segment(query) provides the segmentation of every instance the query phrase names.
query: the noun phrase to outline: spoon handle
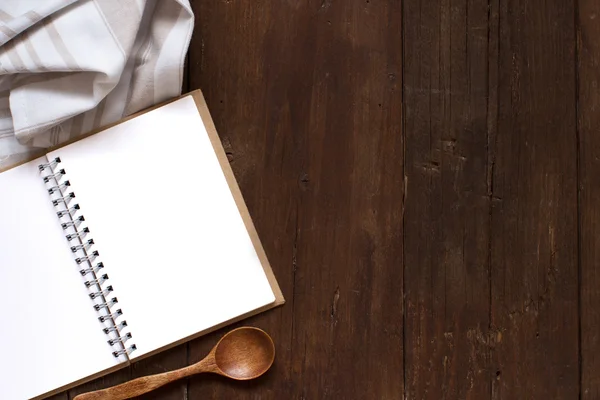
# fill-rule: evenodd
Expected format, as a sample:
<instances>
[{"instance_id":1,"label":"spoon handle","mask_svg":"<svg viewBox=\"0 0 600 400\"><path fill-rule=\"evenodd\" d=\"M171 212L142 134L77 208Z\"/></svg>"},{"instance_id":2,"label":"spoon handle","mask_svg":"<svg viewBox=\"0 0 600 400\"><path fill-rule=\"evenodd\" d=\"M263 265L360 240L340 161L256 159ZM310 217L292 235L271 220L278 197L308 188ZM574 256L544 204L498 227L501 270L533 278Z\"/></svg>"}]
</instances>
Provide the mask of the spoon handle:
<instances>
[{"instance_id":1,"label":"spoon handle","mask_svg":"<svg viewBox=\"0 0 600 400\"><path fill-rule=\"evenodd\" d=\"M76 396L73 400L123 400L132 398L149 392L167 384L188 376L203 372L214 372L214 361L207 359L203 360L196 364L176 370L158 374L142 377L109 388L81 394Z\"/></svg>"}]
</instances>

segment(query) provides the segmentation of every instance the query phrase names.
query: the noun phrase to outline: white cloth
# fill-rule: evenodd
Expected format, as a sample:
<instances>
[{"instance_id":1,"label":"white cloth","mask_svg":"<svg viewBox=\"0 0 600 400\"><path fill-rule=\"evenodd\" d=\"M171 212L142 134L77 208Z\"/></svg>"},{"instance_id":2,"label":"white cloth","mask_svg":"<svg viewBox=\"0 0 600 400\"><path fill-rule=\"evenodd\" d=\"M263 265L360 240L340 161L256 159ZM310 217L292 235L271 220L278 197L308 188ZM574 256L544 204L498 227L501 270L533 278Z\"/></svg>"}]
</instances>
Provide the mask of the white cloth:
<instances>
[{"instance_id":1,"label":"white cloth","mask_svg":"<svg viewBox=\"0 0 600 400\"><path fill-rule=\"evenodd\" d=\"M144 108L181 94L184 61L193 29L194 17L188 0L0 0L0 169L28 156L35 149L49 147L113 122Z\"/></svg>"}]
</instances>

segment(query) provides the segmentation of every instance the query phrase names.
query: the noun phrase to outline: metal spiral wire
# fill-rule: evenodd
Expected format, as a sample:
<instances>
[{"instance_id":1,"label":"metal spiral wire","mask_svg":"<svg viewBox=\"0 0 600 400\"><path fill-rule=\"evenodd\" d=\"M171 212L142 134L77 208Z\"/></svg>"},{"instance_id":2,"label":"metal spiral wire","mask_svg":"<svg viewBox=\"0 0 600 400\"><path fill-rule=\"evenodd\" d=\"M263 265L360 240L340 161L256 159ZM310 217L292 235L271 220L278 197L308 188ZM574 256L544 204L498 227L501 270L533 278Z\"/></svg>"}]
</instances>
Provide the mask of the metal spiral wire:
<instances>
[{"instance_id":1,"label":"metal spiral wire","mask_svg":"<svg viewBox=\"0 0 600 400\"><path fill-rule=\"evenodd\" d=\"M46 163L39 165L39 170L47 187L47 192L51 197L53 206L57 208L57 215L68 242L73 243L69 248L75 256L76 265L85 265L78 271L85 279L83 283L89 291L89 296L93 303L93 307L101 315L97 318L101 323L108 325L101 329L109 338L108 343L116 349L111 353L116 357L127 356L137 349L135 343L125 348L125 343L132 338L131 332L122 332L127 326L127 320L122 320L123 312L121 308L114 311L112 309L118 302L117 297L107 298L113 290L113 286L108 284L109 276L105 273L98 275L99 271L104 268L103 262L98 262L94 265L94 261L101 256L99 251L94 249L95 243L93 238L85 240L90 233L90 229L85 225L86 221L84 215L76 215L81 209L79 203L69 207L70 202L76 197L74 192L66 192L71 186L71 181L62 179L67 175L67 170L58 167L63 161L58 157Z\"/></svg>"}]
</instances>

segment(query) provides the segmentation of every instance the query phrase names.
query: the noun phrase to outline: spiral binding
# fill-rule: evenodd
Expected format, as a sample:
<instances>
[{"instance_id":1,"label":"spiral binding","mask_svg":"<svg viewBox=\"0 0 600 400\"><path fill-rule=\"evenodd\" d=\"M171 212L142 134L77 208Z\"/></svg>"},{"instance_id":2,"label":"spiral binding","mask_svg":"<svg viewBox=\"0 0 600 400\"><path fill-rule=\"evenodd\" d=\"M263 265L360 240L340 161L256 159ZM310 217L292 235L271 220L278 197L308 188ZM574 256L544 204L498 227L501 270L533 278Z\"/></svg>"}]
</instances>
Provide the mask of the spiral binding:
<instances>
[{"instance_id":1,"label":"spiral binding","mask_svg":"<svg viewBox=\"0 0 600 400\"><path fill-rule=\"evenodd\" d=\"M112 308L118 303L117 297L107 298L113 290L112 284L106 286L109 276L105 273L98 275L99 271L104 268L103 262L93 263L100 255L99 251L93 249L95 243L92 238L84 240L90 233L90 228L81 226L85 223L85 216L76 214L80 211L79 203L69 207L70 202L76 197L74 192L64 193L72 184L67 180L61 181L66 175L65 169L57 169L62 160L58 157L47 163L39 165L39 171L46 174L43 178L44 182L50 186L47 190L52 199L53 206L62 209L57 209L57 215L61 223L61 228L67 232L65 236L69 243L75 242L70 248L73 254L78 256L74 259L78 265L87 265L78 271L85 279L83 283L88 290L90 299L94 302L93 307L100 314L98 318L101 323L109 325L101 329L110 338L106 341L115 349L112 353L114 357L127 356L137 349L135 344L126 347L125 343L133 338L131 332L122 332L127 326L127 320L117 321L124 315L121 307L113 312Z\"/></svg>"},{"instance_id":2,"label":"spiral binding","mask_svg":"<svg viewBox=\"0 0 600 400\"><path fill-rule=\"evenodd\" d=\"M97 310L95 311L100 311L100 310L105 308L110 309L114 304L118 303L118 301L117 297L113 297L109 302L107 302L99 304L95 304L94 307Z\"/></svg>"},{"instance_id":3,"label":"spiral binding","mask_svg":"<svg viewBox=\"0 0 600 400\"><path fill-rule=\"evenodd\" d=\"M90 273L92 273L96 274L99 270L103 268L104 266L102 262L99 262L95 267L85 268L87 269L82 269L78 272L80 272L82 276L84 276Z\"/></svg>"},{"instance_id":4,"label":"spiral binding","mask_svg":"<svg viewBox=\"0 0 600 400\"><path fill-rule=\"evenodd\" d=\"M106 289L99 291L90 293L89 296L91 299L102 298L106 297L109 293L113 291L113 287L112 286L108 286Z\"/></svg>"},{"instance_id":5,"label":"spiral binding","mask_svg":"<svg viewBox=\"0 0 600 400\"><path fill-rule=\"evenodd\" d=\"M93 262L98 256L99 258L99 253L98 251L94 251L91 255L87 255L83 257L76 258L75 261L78 263L76 264L81 264L85 262Z\"/></svg>"},{"instance_id":6,"label":"spiral binding","mask_svg":"<svg viewBox=\"0 0 600 400\"><path fill-rule=\"evenodd\" d=\"M66 170L62 169L57 172L51 175L44 177L44 182L47 183L48 183L53 180L57 181L61 178L66 174Z\"/></svg>"},{"instance_id":7,"label":"spiral binding","mask_svg":"<svg viewBox=\"0 0 600 400\"><path fill-rule=\"evenodd\" d=\"M69 242L77 238L81 240L85 238L90 231L89 228L85 227L82 231L67 235L66 237ZM59 215L59 218L63 216L64 215Z\"/></svg>"},{"instance_id":8,"label":"spiral binding","mask_svg":"<svg viewBox=\"0 0 600 400\"><path fill-rule=\"evenodd\" d=\"M58 211L57 214L58 217L61 218L67 215L69 215L73 216L80 208L79 204L75 204L74 206L65 210ZM70 238L69 241L71 240Z\"/></svg>"},{"instance_id":9,"label":"spiral binding","mask_svg":"<svg viewBox=\"0 0 600 400\"><path fill-rule=\"evenodd\" d=\"M117 325L109 327L103 329L104 333L108 334L108 333L116 331L117 332L118 332L126 327L127 327L127 321L123 320L125 321L123 321Z\"/></svg>"},{"instance_id":10,"label":"spiral binding","mask_svg":"<svg viewBox=\"0 0 600 400\"><path fill-rule=\"evenodd\" d=\"M70 227L78 227L81 223L85 221L85 220L84 216L81 216L77 218L65 223L62 223L61 225L64 231ZM72 214L71 217L73 217Z\"/></svg>"},{"instance_id":11,"label":"spiral binding","mask_svg":"<svg viewBox=\"0 0 600 400\"><path fill-rule=\"evenodd\" d=\"M118 357L125 354L129 354L136 350L137 348L135 344L134 344L125 349L119 350L112 353L114 357Z\"/></svg>"},{"instance_id":12,"label":"spiral binding","mask_svg":"<svg viewBox=\"0 0 600 400\"><path fill-rule=\"evenodd\" d=\"M81 250L85 250L86 251L88 250L95 244L93 239L89 239L85 244L82 244L74 246L71 247L71 251L74 253L76 253Z\"/></svg>"},{"instance_id":13,"label":"spiral binding","mask_svg":"<svg viewBox=\"0 0 600 400\"><path fill-rule=\"evenodd\" d=\"M124 344L126 342L130 339L132 338L132 336L130 332L129 332L123 336L119 337L119 338L107 340L110 345L113 345L120 342Z\"/></svg>"},{"instance_id":14,"label":"spiral binding","mask_svg":"<svg viewBox=\"0 0 600 400\"><path fill-rule=\"evenodd\" d=\"M49 194L53 194L56 192L60 192L70 186L70 181L67 180L61 184L50 188L48 191Z\"/></svg>"},{"instance_id":15,"label":"spiral binding","mask_svg":"<svg viewBox=\"0 0 600 400\"><path fill-rule=\"evenodd\" d=\"M69 206L68 205L73 198L75 198L75 194L71 192L67 195L54 200L52 202L55 207L61 204L62 202L65 206Z\"/></svg>"}]
</instances>

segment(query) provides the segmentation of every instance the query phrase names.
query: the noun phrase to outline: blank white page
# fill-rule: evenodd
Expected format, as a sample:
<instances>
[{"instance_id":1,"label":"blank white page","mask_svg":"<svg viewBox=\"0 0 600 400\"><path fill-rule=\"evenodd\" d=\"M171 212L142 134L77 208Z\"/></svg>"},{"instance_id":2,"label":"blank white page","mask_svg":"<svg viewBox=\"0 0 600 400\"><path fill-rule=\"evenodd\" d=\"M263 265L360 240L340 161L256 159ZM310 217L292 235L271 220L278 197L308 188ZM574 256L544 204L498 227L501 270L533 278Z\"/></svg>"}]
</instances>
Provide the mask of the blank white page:
<instances>
[{"instance_id":1,"label":"blank white page","mask_svg":"<svg viewBox=\"0 0 600 400\"><path fill-rule=\"evenodd\" d=\"M60 157L100 254L133 338L127 344L136 343L133 359L274 302L275 297L247 232L192 96L186 97L53 152L49 158Z\"/></svg>"},{"instance_id":2,"label":"blank white page","mask_svg":"<svg viewBox=\"0 0 600 400\"><path fill-rule=\"evenodd\" d=\"M46 158L41 158L0 174L0 303L2 307L2 321L0 325L0 399L26 399L38 396L117 365L118 360L113 356L84 284L78 268L38 169L38 165L46 162Z\"/></svg>"}]
</instances>

